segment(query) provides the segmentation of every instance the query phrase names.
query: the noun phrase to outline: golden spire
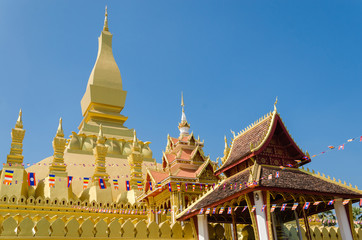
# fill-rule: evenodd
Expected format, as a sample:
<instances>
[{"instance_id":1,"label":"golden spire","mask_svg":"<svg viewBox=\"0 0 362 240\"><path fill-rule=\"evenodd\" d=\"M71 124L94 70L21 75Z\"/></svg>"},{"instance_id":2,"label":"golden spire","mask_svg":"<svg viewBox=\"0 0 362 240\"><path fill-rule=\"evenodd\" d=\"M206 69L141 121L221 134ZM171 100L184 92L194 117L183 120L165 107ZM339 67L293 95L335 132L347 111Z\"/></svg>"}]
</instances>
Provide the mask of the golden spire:
<instances>
[{"instance_id":1,"label":"golden spire","mask_svg":"<svg viewBox=\"0 0 362 240\"><path fill-rule=\"evenodd\" d=\"M22 115L22 110L20 109L17 121L15 127L17 128L21 128L22 129L23 128Z\"/></svg>"},{"instance_id":2,"label":"golden spire","mask_svg":"<svg viewBox=\"0 0 362 240\"><path fill-rule=\"evenodd\" d=\"M57 131L56 136L60 137L64 137L64 134L62 126L62 118L60 118L59 121L59 123Z\"/></svg>"},{"instance_id":3,"label":"golden spire","mask_svg":"<svg viewBox=\"0 0 362 240\"><path fill-rule=\"evenodd\" d=\"M181 103L182 109L181 124L180 122L179 127L181 135L188 135L190 126L187 121L186 116L184 110L184 105L183 92L181 92Z\"/></svg>"},{"instance_id":4,"label":"golden spire","mask_svg":"<svg viewBox=\"0 0 362 240\"><path fill-rule=\"evenodd\" d=\"M276 100L274 104L274 110L276 113L277 109L276 106L278 101L278 97L276 97Z\"/></svg>"},{"instance_id":5,"label":"golden spire","mask_svg":"<svg viewBox=\"0 0 362 240\"><path fill-rule=\"evenodd\" d=\"M105 14L104 25L103 30L105 31L109 31L108 26L108 19L107 6L105 8Z\"/></svg>"}]
</instances>

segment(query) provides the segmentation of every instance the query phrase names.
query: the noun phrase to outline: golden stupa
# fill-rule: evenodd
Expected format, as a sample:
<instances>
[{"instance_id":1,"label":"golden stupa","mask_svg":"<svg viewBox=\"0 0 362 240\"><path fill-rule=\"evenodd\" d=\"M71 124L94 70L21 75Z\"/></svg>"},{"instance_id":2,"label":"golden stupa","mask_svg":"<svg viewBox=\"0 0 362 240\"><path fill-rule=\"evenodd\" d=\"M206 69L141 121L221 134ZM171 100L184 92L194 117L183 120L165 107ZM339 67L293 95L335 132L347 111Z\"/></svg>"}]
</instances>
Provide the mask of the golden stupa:
<instances>
[{"instance_id":1,"label":"golden stupa","mask_svg":"<svg viewBox=\"0 0 362 240\"><path fill-rule=\"evenodd\" d=\"M103 30L98 39L99 45L97 59L90 75L84 95L81 101L83 119L79 126L78 132L73 132L69 139L65 139L60 121L56 137L53 142L54 154L27 168L27 172L33 172L40 181L35 191L35 198L40 196L52 198L59 197L68 199L75 198L109 202L122 200L134 203L136 194L127 192L125 184L127 180L131 181L133 190L137 191L136 182L142 181L147 168L153 168L157 165L149 146L150 142L145 142L138 140L134 129L127 128L124 124L128 118L120 113L125 105L127 92L123 90L121 74L112 52L112 36L108 28L108 15L106 10ZM83 181L85 177L91 179L96 186L99 177L107 179L108 190L112 194L99 194L104 197L92 196L92 190L83 191ZM66 188L58 193L54 193L47 187L49 174L55 175L55 182L67 181L66 176L73 176L71 192L66 196L62 195ZM103 145L107 160L99 164L95 163L98 159L100 149ZM135 150L133 145L137 145L136 151L139 156L138 161L134 161ZM117 190L113 187L113 179L117 179L119 186ZM45 169L49 166L49 172Z\"/></svg>"}]
</instances>

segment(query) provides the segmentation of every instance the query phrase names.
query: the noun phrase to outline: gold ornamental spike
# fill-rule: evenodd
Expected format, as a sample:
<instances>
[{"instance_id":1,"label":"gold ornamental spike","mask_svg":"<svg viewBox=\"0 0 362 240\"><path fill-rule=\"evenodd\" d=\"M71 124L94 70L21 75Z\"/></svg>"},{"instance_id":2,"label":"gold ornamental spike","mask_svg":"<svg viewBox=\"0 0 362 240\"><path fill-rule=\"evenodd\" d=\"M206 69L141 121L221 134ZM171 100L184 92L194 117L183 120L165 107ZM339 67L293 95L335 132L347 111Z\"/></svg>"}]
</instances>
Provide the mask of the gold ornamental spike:
<instances>
[{"instance_id":1,"label":"gold ornamental spike","mask_svg":"<svg viewBox=\"0 0 362 240\"><path fill-rule=\"evenodd\" d=\"M20 109L17 121L15 127L17 128L21 128L22 130L23 126L22 115L22 110Z\"/></svg>"},{"instance_id":2,"label":"gold ornamental spike","mask_svg":"<svg viewBox=\"0 0 362 240\"><path fill-rule=\"evenodd\" d=\"M108 19L107 6L105 8L105 14L104 25L103 30L105 31L109 31L108 26Z\"/></svg>"}]
</instances>

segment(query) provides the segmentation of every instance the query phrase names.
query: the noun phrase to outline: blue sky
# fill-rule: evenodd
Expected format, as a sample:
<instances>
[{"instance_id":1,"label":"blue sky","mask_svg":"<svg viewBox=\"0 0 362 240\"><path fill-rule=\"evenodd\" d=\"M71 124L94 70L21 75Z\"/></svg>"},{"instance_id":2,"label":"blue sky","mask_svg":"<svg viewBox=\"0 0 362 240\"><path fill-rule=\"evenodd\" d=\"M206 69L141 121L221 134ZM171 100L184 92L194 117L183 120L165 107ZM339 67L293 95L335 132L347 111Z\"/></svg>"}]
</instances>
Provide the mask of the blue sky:
<instances>
[{"instance_id":1,"label":"blue sky","mask_svg":"<svg viewBox=\"0 0 362 240\"><path fill-rule=\"evenodd\" d=\"M24 142L24 162L36 162L53 154L51 142L55 134L59 117L63 117L63 126L67 136L76 130L82 118L80 104L89 76L97 55L97 39L103 26L104 6L109 5L109 29L113 35L113 52L122 75L124 90L128 91L126 106L122 113L130 118L125 125L130 128L135 128L141 141L150 141L155 158L159 161L166 144L166 135L178 136L177 125L181 118L180 91L184 92L187 117L195 134L205 140L205 153L210 155L213 160L222 155L224 147L224 135L231 139L230 129L238 132L271 110L277 95L279 99L278 109L288 129L300 147L313 155L327 149L327 145L338 145L350 138L362 136L361 89L362 59L362 5L362 1L218 1L179 1L84 1L0 1L0 106L2 111L0 129L0 161L5 163L10 147L10 132L15 123L19 109L23 108L23 117L26 134ZM334 151L313 159L309 167L361 187L362 143L356 141L346 145L343 151Z\"/></svg>"}]
</instances>

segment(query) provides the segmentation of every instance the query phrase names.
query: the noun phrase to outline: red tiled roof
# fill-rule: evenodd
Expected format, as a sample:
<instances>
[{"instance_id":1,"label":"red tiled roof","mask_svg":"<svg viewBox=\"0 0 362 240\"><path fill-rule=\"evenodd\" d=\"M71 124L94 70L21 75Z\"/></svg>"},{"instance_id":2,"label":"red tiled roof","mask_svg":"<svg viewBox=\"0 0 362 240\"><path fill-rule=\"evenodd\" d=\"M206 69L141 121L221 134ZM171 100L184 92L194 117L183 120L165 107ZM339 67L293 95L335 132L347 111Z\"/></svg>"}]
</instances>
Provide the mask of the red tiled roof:
<instances>
[{"instance_id":1,"label":"red tiled roof","mask_svg":"<svg viewBox=\"0 0 362 240\"><path fill-rule=\"evenodd\" d=\"M169 176L169 174L164 172L155 171L151 170L149 170L149 172L153 178L156 182L160 182Z\"/></svg>"},{"instance_id":2,"label":"red tiled roof","mask_svg":"<svg viewBox=\"0 0 362 240\"><path fill-rule=\"evenodd\" d=\"M196 178L196 176L195 171L182 169L178 169L180 170L174 175L173 176L181 177L192 178Z\"/></svg>"},{"instance_id":3,"label":"red tiled roof","mask_svg":"<svg viewBox=\"0 0 362 240\"><path fill-rule=\"evenodd\" d=\"M243 158L251 154L250 143L255 147L257 143L261 141L269 129L273 115L270 115L257 124L252 128L234 139L229 155L227 159L223 165L216 171L219 172Z\"/></svg>"},{"instance_id":4,"label":"red tiled roof","mask_svg":"<svg viewBox=\"0 0 362 240\"><path fill-rule=\"evenodd\" d=\"M172 153L168 154L167 153L165 154L166 160L169 162L173 162L171 161L175 160L176 157L175 154Z\"/></svg>"},{"instance_id":5,"label":"red tiled roof","mask_svg":"<svg viewBox=\"0 0 362 240\"><path fill-rule=\"evenodd\" d=\"M259 184L256 189L261 188L274 189L273 191L281 192L294 191L294 192L308 194L324 196L356 198L362 198L362 192L357 190L351 190L346 187L341 186L336 183L321 179L314 175L304 172L299 169L288 169L282 170L272 167L262 166L261 171ZM244 183L248 181L249 177L249 170L247 169L224 180L221 185L213 191L208 192L205 196L198 201L195 205L191 206L192 209L198 209L213 206L214 203L221 201L229 197L231 197L235 194L247 189ZM278 178L274 178L277 171L280 173ZM273 177L269 181L268 177L271 173ZM179 218L188 215L186 214L182 214ZM229 188L231 183L234 188ZM242 186L240 189L240 182Z\"/></svg>"},{"instance_id":6,"label":"red tiled roof","mask_svg":"<svg viewBox=\"0 0 362 240\"><path fill-rule=\"evenodd\" d=\"M190 160L190 157L193 152L193 150L187 149L181 149L180 159L189 160Z\"/></svg>"}]
</instances>

